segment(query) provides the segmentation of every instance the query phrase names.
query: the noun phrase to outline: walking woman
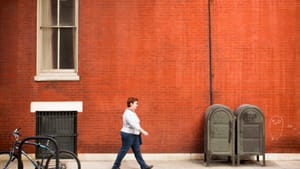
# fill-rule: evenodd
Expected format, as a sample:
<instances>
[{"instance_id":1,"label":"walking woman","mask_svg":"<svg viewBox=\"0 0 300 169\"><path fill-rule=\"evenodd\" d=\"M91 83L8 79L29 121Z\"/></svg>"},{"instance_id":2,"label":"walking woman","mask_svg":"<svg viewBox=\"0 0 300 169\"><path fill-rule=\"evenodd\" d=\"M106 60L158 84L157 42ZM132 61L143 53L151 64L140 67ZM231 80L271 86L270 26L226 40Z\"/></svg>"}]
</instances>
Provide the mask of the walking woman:
<instances>
[{"instance_id":1,"label":"walking woman","mask_svg":"<svg viewBox=\"0 0 300 169\"><path fill-rule=\"evenodd\" d=\"M148 136L150 134L140 126L140 121L136 113L136 110L138 106L138 99L134 97L130 97L127 101L127 109L124 111L123 116L123 126L121 130L121 135L122 145L115 161L113 165L112 169L121 169L119 168L123 159L127 153L129 149L130 148L131 148L134 154L136 159L139 164L141 169L149 169L153 168L153 165L147 165L144 160L141 154L140 148L141 142L141 134Z\"/></svg>"}]
</instances>

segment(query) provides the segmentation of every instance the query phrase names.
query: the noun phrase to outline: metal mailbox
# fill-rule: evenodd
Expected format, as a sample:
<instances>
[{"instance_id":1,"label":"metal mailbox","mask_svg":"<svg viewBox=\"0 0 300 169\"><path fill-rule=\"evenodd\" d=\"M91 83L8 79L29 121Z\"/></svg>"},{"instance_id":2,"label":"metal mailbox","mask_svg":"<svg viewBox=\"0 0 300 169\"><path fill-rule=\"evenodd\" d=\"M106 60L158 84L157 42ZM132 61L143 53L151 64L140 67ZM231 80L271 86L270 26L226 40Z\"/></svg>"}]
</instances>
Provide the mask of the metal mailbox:
<instances>
[{"instance_id":1,"label":"metal mailbox","mask_svg":"<svg viewBox=\"0 0 300 169\"><path fill-rule=\"evenodd\" d=\"M219 104L215 104L210 106L206 109L205 115L204 138L204 162L208 165L213 156L224 156L231 157L232 165L234 165L235 159L234 144L235 140L234 138L235 120L233 112L227 107L223 105Z\"/></svg>"},{"instance_id":2,"label":"metal mailbox","mask_svg":"<svg viewBox=\"0 0 300 169\"><path fill-rule=\"evenodd\" d=\"M265 165L265 121L263 112L257 107L253 105L247 104L243 104L238 107L234 113L236 117L236 147L237 165L241 164L240 163L240 157L246 155L256 155L257 161L259 161L259 156L262 155L263 157L263 165Z\"/></svg>"}]
</instances>

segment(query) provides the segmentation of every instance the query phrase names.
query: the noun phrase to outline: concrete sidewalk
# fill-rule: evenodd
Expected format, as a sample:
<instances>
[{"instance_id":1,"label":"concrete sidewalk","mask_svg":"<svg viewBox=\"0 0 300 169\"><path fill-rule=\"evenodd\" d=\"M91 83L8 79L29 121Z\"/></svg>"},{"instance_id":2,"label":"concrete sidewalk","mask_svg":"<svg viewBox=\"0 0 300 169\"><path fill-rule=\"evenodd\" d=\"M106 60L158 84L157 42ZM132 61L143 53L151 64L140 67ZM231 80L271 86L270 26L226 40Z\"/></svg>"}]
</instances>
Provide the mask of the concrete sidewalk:
<instances>
[{"instance_id":1,"label":"concrete sidewalk","mask_svg":"<svg viewBox=\"0 0 300 169\"><path fill-rule=\"evenodd\" d=\"M239 166L232 166L231 162L227 160L214 160L210 162L209 166L206 165L203 160L203 154L143 154L145 161L150 165L154 165L154 169L240 169L238 168L245 169L300 169L300 154L296 153L292 154L266 154L266 165L262 167L262 161L256 162L255 158L246 160L245 159L241 160ZM81 162L81 169L111 169L112 166L117 154L80 154L79 158ZM132 153L128 153L125 157L122 162L121 169L139 169L139 166ZM24 169L29 169L33 168L28 160L24 160Z\"/></svg>"},{"instance_id":2,"label":"concrete sidewalk","mask_svg":"<svg viewBox=\"0 0 300 169\"><path fill-rule=\"evenodd\" d=\"M239 168L246 169L253 169L257 168L268 169L300 169L300 160L289 160L275 161L267 160L266 162L266 166L262 166L261 163L256 163L256 161L241 161L241 164L238 166L232 166L230 162L221 161L217 161L213 162L207 167L203 160L169 160L171 161L165 160L157 160L153 161L147 161L148 164L154 165L154 169L202 169L206 168L215 169L235 169ZM111 169L113 162L112 160L102 160L96 161L92 160L94 161L81 161L82 169ZM138 163L134 160L124 160L120 168L123 169L139 169L139 167Z\"/></svg>"},{"instance_id":3,"label":"concrete sidewalk","mask_svg":"<svg viewBox=\"0 0 300 169\"><path fill-rule=\"evenodd\" d=\"M205 169L209 168L216 169L238 169L236 168L248 169L300 169L300 154L296 153L290 153L292 154L284 153L280 153L266 154L266 165L262 167L262 159L260 156L260 161L256 162L255 158L248 160L242 158L239 166L232 166L232 163L226 160L214 160L210 162L209 166L206 165L203 160L203 154L190 154L186 153L180 154L161 154L143 154L145 161L149 164L154 165L154 169ZM112 166L117 154L82 154L79 156L81 161L82 169L111 169ZM122 162L121 169L139 169L139 166L132 153L128 153Z\"/></svg>"}]
</instances>

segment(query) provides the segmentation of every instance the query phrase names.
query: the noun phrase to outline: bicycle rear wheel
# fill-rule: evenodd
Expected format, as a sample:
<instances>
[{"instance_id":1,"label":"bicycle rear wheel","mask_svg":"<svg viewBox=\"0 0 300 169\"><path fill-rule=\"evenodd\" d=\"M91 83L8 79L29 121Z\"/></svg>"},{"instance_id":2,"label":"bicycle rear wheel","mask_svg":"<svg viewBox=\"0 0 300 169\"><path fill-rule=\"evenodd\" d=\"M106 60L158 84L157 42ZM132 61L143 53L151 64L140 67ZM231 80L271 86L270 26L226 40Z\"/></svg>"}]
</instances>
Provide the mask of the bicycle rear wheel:
<instances>
[{"instance_id":1,"label":"bicycle rear wheel","mask_svg":"<svg viewBox=\"0 0 300 169\"><path fill-rule=\"evenodd\" d=\"M79 160L77 156L77 155L70 151L66 150L63 150L59 151L59 169L81 169L81 165ZM56 165L56 161L55 154L53 154L47 159L45 167L47 169L55 169Z\"/></svg>"},{"instance_id":2,"label":"bicycle rear wheel","mask_svg":"<svg viewBox=\"0 0 300 169\"><path fill-rule=\"evenodd\" d=\"M22 162L19 157L14 154L13 154L11 158L10 156L10 152L0 152L0 169L18 169L18 162L20 161L21 167L22 169L23 167Z\"/></svg>"}]
</instances>

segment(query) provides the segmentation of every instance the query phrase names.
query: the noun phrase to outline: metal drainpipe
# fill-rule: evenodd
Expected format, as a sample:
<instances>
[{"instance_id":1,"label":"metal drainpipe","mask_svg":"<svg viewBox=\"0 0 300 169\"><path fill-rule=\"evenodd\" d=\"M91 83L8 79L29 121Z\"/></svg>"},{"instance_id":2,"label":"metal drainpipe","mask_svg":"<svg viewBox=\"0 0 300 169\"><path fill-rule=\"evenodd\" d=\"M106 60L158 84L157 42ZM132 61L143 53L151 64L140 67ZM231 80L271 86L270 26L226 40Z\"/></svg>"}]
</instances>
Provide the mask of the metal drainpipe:
<instances>
[{"instance_id":1,"label":"metal drainpipe","mask_svg":"<svg viewBox=\"0 0 300 169\"><path fill-rule=\"evenodd\" d=\"M210 101L210 105L214 104L213 103L213 79L212 62L212 35L211 26L212 28L211 23L211 0L208 0L208 31L209 35L208 33L209 49L209 87Z\"/></svg>"}]
</instances>

